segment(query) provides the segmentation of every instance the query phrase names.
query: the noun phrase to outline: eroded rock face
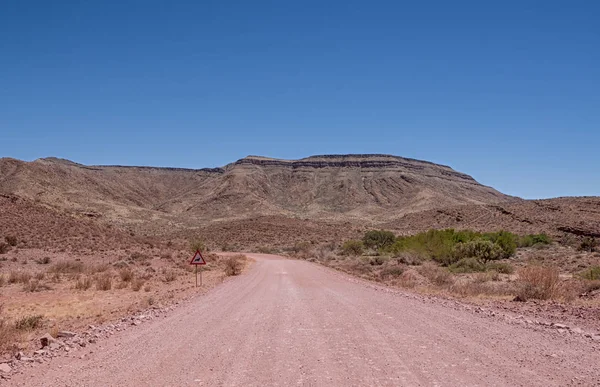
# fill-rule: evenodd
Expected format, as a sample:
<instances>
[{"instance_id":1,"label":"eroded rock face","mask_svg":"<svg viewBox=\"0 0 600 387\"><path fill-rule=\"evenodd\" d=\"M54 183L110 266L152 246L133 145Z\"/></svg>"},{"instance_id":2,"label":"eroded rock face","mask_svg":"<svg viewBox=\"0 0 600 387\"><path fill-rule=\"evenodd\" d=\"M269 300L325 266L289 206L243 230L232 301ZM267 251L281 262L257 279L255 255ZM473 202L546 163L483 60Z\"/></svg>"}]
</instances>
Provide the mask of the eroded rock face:
<instances>
[{"instance_id":1,"label":"eroded rock face","mask_svg":"<svg viewBox=\"0 0 600 387\"><path fill-rule=\"evenodd\" d=\"M93 216L104 220L135 223L148 218L166 218L200 223L218 219L236 219L267 215L299 216L320 219L360 218L378 220L397 217L403 214L452 205L494 203L512 199L492 188L481 185L470 176L443 165L395 156L374 154L370 155L331 155L313 156L297 160L282 160L251 155L221 168L196 169L110 166L87 166L60 159L50 158L27 162L11 159L0 159L0 193L17 195L74 211L85 217Z\"/></svg>"}]
</instances>

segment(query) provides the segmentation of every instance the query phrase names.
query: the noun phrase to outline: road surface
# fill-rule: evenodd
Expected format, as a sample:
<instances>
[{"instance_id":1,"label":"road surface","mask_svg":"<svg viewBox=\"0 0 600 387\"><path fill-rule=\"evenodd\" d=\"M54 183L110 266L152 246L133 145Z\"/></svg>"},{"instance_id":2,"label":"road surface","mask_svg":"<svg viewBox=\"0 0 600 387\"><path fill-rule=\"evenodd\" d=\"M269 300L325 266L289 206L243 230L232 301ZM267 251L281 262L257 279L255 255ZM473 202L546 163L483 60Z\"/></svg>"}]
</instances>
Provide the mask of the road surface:
<instances>
[{"instance_id":1,"label":"road surface","mask_svg":"<svg viewBox=\"0 0 600 387\"><path fill-rule=\"evenodd\" d=\"M583 338L559 337L438 303L382 290L309 262L283 259L275 256L250 254L256 261L248 272L179 307L166 318L153 321L117 334L93 347L94 352L85 358L58 358L12 378L10 385L43 386L472 386L538 386L595 385L600 383L600 352Z\"/></svg>"}]
</instances>

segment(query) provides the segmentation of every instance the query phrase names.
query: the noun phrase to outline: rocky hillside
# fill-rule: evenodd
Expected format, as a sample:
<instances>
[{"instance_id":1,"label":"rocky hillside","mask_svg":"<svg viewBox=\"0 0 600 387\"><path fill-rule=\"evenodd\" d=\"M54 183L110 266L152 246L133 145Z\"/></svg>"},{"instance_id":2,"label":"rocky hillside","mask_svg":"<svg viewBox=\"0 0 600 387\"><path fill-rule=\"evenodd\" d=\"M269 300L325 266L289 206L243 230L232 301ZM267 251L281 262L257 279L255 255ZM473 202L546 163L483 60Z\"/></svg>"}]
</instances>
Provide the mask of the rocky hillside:
<instances>
[{"instance_id":1,"label":"rocky hillside","mask_svg":"<svg viewBox=\"0 0 600 387\"><path fill-rule=\"evenodd\" d=\"M397 218L405 214L463 204L486 204L515 200L491 188L479 184L471 177L449 167L428 162L387 155L329 155L310 157L298 160L284 160L255 156L250 156L220 168L195 170L191 169L113 166L87 166L60 159L50 158L27 162L5 158L0 160L0 193L18 195L58 208L124 223L132 223L150 220L166 220L171 224L201 224L207 221L277 215L318 219L364 219L375 221Z\"/></svg>"}]
</instances>

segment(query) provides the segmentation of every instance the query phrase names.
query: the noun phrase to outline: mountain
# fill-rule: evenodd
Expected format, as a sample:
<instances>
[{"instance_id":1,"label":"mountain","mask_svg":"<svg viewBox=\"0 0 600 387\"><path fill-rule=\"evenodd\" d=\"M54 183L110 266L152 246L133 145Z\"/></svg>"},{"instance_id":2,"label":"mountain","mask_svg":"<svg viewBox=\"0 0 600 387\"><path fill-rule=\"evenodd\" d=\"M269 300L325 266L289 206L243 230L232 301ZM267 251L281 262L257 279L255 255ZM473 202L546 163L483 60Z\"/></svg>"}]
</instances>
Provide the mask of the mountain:
<instances>
[{"instance_id":1,"label":"mountain","mask_svg":"<svg viewBox=\"0 0 600 387\"><path fill-rule=\"evenodd\" d=\"M217 220L245 219L260 216L280 216L330 220L361 219L372 221L391 220L410 213L467 204L488 204L519 200L480 184L470 176L443 165L389 155L323 155L294 160L283 160L252 155L220 168L191 169L173 168L115 166L88 166L57 158L47 158L29 162L6 158L0 159L0 193L16 195L53 207L125 224L153 221L164 221L171 225L198 225Z\"/></svg>"}]
</instances>

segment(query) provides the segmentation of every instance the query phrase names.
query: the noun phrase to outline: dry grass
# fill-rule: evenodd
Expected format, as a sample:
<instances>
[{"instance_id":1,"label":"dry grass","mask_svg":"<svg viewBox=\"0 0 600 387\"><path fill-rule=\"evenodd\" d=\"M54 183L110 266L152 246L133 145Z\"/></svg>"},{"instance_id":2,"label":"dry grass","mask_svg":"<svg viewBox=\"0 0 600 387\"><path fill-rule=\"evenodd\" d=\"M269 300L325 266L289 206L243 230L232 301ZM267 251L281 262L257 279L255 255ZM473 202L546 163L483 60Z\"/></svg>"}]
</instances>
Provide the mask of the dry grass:
<instances>
[{"instance_id":1,"label":"dry grass","mask_svg":"<svg viewBox=\"0 0 600 387\"><path fill-rule=\"evenodd\" d=\"M119 271L119 275L122 281L126 283L129 282L131 282L134 278L134 271L128 268L124 268Z\"/></svg>"},{"instance_id":2,"label":"dry grass","mask_svg":"<svg viewBox=\"0 0 600 387\"><path fill-rule=\"evenodd\" d=\"M235 276L241 274L244 266L244 262L248 259L243 255L239 254L227 258L223 261L224 269L226 276Z\"/></svg>"},{"instance_id":3,"label":"dry grass","mask_svg":"<svg viewBox=\"0 0 600 387\"><path fill-rule=\"evenodd\" d=\"M19 271L14 270L9 273L8 282L8 283L12 284L17 283L21 283L25 284L29 282L32 277L31 273L27 272Z\"/></svg>"},{"instance_id":4,"label":"dry grass","mask_svg":"<svg viewBox=\"0 0 600 387\"><path fill-rule=\"evenodd\" d=\"M177 278L177 273L173 270L165 270L163 274L163 281L168 283L171 282L175 281Z\"/></svg>"},{"instance_id":5,"label":"dry grass","mask_svg":"<svg viewBox=\"0 0 600 387\"><path fill-rule=\"evenodd\" d=\"M84 272L86 268L82 262L78 261L61 261L63 262L58 262L51 267L48 272L52 273L69 274L79 274Z\"/></svg>"},{"instance_id":6,"label":"dry grass","mask_svg":"<svg viewBox=\"0 0 600 387\"><path fill-rule=\"evenodd\" d=\"M136 292L138 291L142 288L145 283L146 282L142 279L134 279L131 284L131 286L132 290Z\"/></svg>"},{"instance_id":7,"label":"dry grass","mask_svg":"<svg viewBox=\"0 0 600 387\"><path fill-rule=\"evenodd\" d=\"M51 290L51 287L45 284L38 280L32 280L24 284L23 291L30 292L38 292L47 290Z\"/></svg>"},{"instance_id":8,"label":"dry grass","mask_svg":"<svg viewBox=\"0 0 600 387\"><path fill-rule=\"evenodd\" d=\"M106 291L110 290L112 287L112 276L108 273L104 273L99 275L96 277L96 288L97 290Z\"/></svg>"},{"instance_id":9,"label":"dry grass","mask_svg":"<svg viewBox=\"0 0 600 387\"><path fill-rule=\"evenodd\" d=\"M42 258L36 258L34 261L38 264L43 264L41 265L49 264L51 262L51 258L47 256L46 256Z\"/></svg>"},{"instance_id":10,"label":"dry grass","mask_svg":"<svg viewBox=\"0 0 600 387\"><path fill-rule=\"evenodd\" d=\"M93 282L91 277L87 276L85 276L77 279L77 280L74 287L76 290L87 290L91 288Z\"/></svg>"},{"instance_id":11,"label":"dry grass","mask_svg":"<svg viewBox=\"0 0 600 387\"><path fill-rule=\"evenodd\" d=\"M15 329L22 331L27 331L34 330L42 326L44 318L44 316L40 315L32 315L28 316L25 316L19 319L15 323Z\"/></svg>"},{"instance_id":12,"label":"dry grass","mask_svg":"<svg viewBox=\"0 0 600 387\"><path fill-rule=\"evenodd\" d=\"M518 274L519 276L519 283L517 295L521 300L536 299L544 300L557 298L559 294L560 286L559 270L554 267L530 266L521 269Z\"/></svg>"},{"instance_id":13,"label":"dry grass","mask_svg":"<svg viewBox=\"0 0 600 387\"><path fill-rule=\"evenodd\" d=\"M426 278L434 285L439 286L448 286L454 284L454 278L451 273L447 270L438 266L431 262L427 262L417 268L417 271Z\"/></svg>"}]
</instances>

